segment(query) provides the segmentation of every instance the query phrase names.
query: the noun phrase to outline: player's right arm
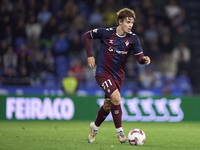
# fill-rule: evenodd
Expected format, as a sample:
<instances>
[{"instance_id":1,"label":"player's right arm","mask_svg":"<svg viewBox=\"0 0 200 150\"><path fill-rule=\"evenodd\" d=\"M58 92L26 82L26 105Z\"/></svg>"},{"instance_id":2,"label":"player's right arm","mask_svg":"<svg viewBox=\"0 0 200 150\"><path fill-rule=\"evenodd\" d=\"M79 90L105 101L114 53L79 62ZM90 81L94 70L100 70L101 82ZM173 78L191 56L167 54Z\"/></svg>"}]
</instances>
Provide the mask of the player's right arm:
<instances>
[{"instance_id":1,"label":"player's right arm","mask_svg":"<svg viewBox=\"0 0 200 150\"><path fill-rule=\"evenodd\" d=\"M87 55L88 59L88 65L90 68L94 68L95 64L95 59L92 54L91 49L91 44L90 40L93 39L101 39L103 35L103 29L101 28L97 29L96 29L86 32L84 35L84 41Z\"/></svg>"},{"instance_id":2,"label":"player's right arm","mask_svg":"<svg viewBox=\"0 0 200 150\"><path fill-rule=\"evenodd\" d=\"M90 32L92 31L89 31L85 33L84 36L84 41L87 55L88 59L88 65L90 68L94 68L95 64L95 60L92 54L91 49L91 44L90 40L92 39L91 33Z\"/></svg>"}]
</instances>

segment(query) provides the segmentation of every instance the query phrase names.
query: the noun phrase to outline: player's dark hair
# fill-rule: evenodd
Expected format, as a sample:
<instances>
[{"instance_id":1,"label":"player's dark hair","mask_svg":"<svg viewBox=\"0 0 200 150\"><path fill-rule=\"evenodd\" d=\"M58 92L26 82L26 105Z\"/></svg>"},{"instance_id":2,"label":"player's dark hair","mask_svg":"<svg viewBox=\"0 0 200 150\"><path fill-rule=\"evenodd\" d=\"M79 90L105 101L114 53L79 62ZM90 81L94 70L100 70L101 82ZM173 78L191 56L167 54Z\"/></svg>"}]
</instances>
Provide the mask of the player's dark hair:
<instances>
[{"instance_id":1,"label":"player's dark hair","mask_svg":"<svg viewBox=\"0 0 200 150\"><path fill-rule=\"evenodd\" d=\"M134 11L128 8L124 8L120 10L116 13L117 15L116 20L116 24L119 25L119 20L123 21L124 19L128 17L132 17L134 20L136 18L135 13Z\"/></svg>"}]
</instances>

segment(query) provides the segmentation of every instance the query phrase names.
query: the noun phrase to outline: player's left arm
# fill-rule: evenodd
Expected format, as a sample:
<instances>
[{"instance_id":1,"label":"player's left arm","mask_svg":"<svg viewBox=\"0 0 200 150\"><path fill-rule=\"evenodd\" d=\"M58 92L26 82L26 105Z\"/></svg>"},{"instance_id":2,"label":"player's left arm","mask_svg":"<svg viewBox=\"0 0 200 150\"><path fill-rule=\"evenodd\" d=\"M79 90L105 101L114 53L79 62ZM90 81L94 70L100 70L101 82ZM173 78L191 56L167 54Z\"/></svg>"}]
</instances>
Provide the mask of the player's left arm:
<instances>
[{"instance_id":1,"label":"player's left arm","mask_svg":"<svg viewBox=\"0 0 200 150\"><path fill-rule=\"evenodd\" d=\"M140 41L137 35L134 34L133 38L132 36L133 42L133 47L134 53L138 62L138 63L143 64L149 65L151 63L151 59L147 56L144 56L142 47L140 43Z\"/></svg>"},{"instance_id":2,"label":"player's left arm","mask_svg":"<svg viewBox=\"0 0 200 150\"><path fill-rule=\"evenodd\" d=\"M143 52L139 53L141 54L136 55L136 60L137 58L138 63L143 64L149 65L151 63L151 59L147 56L144 56Z\"/></svg>"}]
</instances>

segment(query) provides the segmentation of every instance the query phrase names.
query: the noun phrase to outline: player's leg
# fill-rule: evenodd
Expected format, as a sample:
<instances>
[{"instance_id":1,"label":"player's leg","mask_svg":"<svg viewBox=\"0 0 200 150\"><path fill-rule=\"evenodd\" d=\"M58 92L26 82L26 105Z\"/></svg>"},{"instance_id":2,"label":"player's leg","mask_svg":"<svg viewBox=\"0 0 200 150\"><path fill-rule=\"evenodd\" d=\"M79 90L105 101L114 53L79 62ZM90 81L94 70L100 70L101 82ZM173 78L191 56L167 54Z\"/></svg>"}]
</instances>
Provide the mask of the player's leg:
<instances>
[{"instance_id":1,"label":"player's leg","mask_svg":"<svg viewBox=\"0 0 200 150\"><path fill-rule=\"evenodd\" d=\"M97 116L95 122L92 122L90 125L90 133L88 137L88 141L89 143L93 143L95 139L96 133L97 135L98 129L99 127L109 114L110 112L110 106L111 102L106 93L105 94L105 98L104 103L100 108L98 111ZM101 84L105 82L106 80L107 82L107 76L105 75L97 75L96 78L96 80L99 85L103 90L107 92L107 87L106 87Z\"/></svg>"},{"instance_id":2,"label":"player's leg","mask_svg":"<svg viewBox=\"0 0 200 150\"><path fill-rule=\"evenodd\" d=\"M114 123L116 128L117 135L120 142L123 143L128 142L128 140L124 134L123 132L122 123L122 116L121 101L121 96L119 91L117 90L113 92L111 96L111 111L113 118Z\"/></svg>"},{"instance_id":3,"label":"player's leg","mask_svg":"<svg viewBox=\"0 0 200 150\"><path fill-rule=\"evenodd\" d=\"M106 99L105 98L104 103L100 108L97 114L97 116L95 122L92 122L90 125L90 133L88 137L88 141L89 143L93 143L95 139L95 137L98 131L99 127L109 114L110 112L110 107L111 103L110 99Z\"/></svg>"},{"instance_id":4,"label":"player's leg","mask_svg":"<svg viewBox=\"0 0 200 150\"><path fill-rule=\"evenodd\" d=\"M95 125L98 127L99 127L109 114L110 113L110 109L111 101L110 99L106 99L105 98L104 103L99 110L95 121Z\"/></svg>"}]
</instances>

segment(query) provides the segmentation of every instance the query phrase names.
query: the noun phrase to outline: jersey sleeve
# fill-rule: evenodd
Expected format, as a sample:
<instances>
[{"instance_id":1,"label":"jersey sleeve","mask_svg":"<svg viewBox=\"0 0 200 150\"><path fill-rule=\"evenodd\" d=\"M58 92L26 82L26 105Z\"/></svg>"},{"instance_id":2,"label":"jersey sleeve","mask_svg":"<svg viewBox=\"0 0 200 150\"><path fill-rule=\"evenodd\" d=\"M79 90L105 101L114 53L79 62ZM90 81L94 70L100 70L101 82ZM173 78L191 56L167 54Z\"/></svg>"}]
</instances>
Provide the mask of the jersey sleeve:
<instances>
[{"instance_id":1,"label":"jersey sleeve","mask_svg":"<svg viewBox=\"0 0 200 150\"><path fill-rule=\"evenodd\" d=\"M99 28L91 30L91 37L94 39L102 39L104 35L105 29L103 28Z\"/></svg>"},{"instance_id":2,"label":"jersey sleeve","mask_svg":"<svg viewBox=\"0 0 200 150\"><path fill-rule=\"evenodd\" d=\"M140 41L137 35L134 34L133 38L132 36L133 42L132 48L135 55L139 55L139 54L143 53L143 51L142 47L140 43Z\"/></svg>"}]
</instances>

